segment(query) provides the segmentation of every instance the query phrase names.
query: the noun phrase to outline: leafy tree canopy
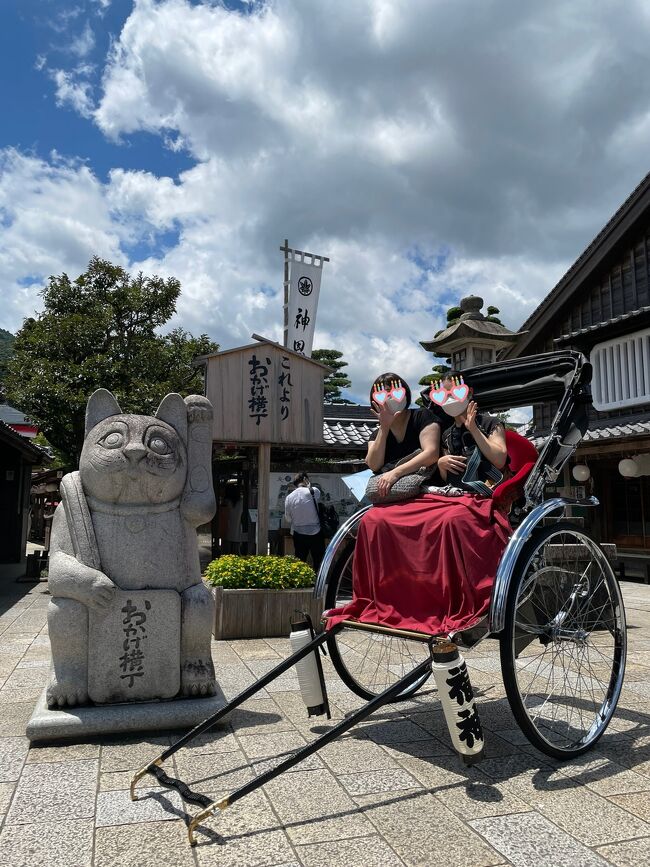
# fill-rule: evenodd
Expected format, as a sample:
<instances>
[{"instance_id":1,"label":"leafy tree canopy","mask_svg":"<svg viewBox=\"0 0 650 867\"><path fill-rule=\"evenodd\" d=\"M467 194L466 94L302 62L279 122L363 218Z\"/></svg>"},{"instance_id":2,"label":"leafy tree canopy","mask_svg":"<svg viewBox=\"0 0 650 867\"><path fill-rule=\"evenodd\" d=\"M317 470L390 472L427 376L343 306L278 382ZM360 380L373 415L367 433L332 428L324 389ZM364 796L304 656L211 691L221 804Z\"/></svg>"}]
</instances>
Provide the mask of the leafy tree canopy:
<instances>
[{"instance_id":1,"label":"leafy tree canopy","mask_svg":"<svg viewBox=\"0 0 650 867\"><path fill-rule=\"evenodd\" d=\"M152 413L164 395L170 392L190 393L202 391L202 373L191 364L196 356L216 351L219 347L205 335L196 338L178 327L165 335L156 332L174 315L181 284L174 278L146 277L141 273L133 277L120 267L96 257L90 261L88 270L73 281L65 274L51 277L43 292L44 310L35 318L26 319L17 336L6 382L8 399L37 423L49 441L72 463L77 463L83 442L85 406L91 393L101 386L114 392L124 412Z\"/></svg>"},{"instance_id":2,"label":"leafy tree canopy","mask_svg":"<svg viewBox=\"0 0 650 867\"><path fill-rule=\"evenodd\" d=\"M13 353L13 348L15 341L15 336L8 331L0 328L0 386L1 386L6 375L7 365Z\"/></svg>"},{"instance_id":3,"label":"leafy tree canopy","mask_svg":"<svg viewBox=\"0 0 650 867\"><path fill-rule=\"evenodd\" d=\"M431 373L424 376L418 381L421 386L428 386L433 380L441 379L443 375L451 369L447 364L438 364L433 366ZM420 406L423 406L423 401L421 397L418 397L415 402Z\"/></svg>"},{"instance_id":4,"label":"leafy tree canopy","mask_svg":"<svg viewBox=\"0 0 650 867\"><path fill-rule=\"evenodd\" d=\"M341 389L351 387L351 381L341 369L349 364L342 360L343 356L342 352L332 349L320 349L312 351L312 359L326 365L331 368L331 372L326 375L324 381L324 401L326 404L337 403L342 403L349 404L353 402L341 397Z\"/></svg>"}]
</instances>

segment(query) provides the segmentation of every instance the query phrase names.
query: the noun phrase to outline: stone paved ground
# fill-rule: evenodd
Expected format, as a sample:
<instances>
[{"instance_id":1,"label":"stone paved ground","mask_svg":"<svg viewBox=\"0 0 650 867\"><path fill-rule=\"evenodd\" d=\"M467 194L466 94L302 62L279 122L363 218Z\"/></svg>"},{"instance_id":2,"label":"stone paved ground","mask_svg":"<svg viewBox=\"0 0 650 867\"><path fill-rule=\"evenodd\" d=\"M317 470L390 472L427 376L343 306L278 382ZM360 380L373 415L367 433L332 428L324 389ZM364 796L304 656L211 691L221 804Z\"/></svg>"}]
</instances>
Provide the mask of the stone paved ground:
<instances>
[{"instance_id":1,"label":"stone paved ground","mask_svg":"<svg viewBox=\"0 0 650 867\"><path fill-rule=\"evenodd\" d=\"M0 600L5 610L0 619L0 856L1 864L58 867L153 865L308 867L388 865L641 865L650 862L650 587L631 583L623 587L631 630L627 681L617 714L598 747L573 765L560 765L541 755L521 737L504 698L495 643L467 654L474 686L481 691L480 710L487 732L487 759L471 770L465 769L450 751L437 702L431 694L386 710L314 757L209 821L194 852L186 842L183 805L175 794L142 786L143 799L132 805L127 790L131 773L170 741L169 737L105 738L100 742L30 749L23 731L47 675L49 652L46 630L47 585L12 585ZM207 793L217 795L251 778L274 757L303 743L325 724L308 723L292 673L231 717L228 724L177 755L174 771ZM214 655L223 691L231 697L288 651L285 640L215 642ZM330 673L330 694L338 719L358 702Z\"/></svg>"}]
</instances>

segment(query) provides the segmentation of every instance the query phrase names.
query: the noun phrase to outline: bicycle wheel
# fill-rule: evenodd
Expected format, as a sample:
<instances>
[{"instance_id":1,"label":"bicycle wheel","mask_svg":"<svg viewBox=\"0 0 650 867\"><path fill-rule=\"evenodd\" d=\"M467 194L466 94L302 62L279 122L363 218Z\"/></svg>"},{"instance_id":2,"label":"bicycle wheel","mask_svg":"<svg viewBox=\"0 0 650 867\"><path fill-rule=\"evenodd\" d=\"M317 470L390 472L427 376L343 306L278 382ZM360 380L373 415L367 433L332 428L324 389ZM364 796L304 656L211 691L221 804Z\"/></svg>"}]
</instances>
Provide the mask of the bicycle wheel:
<instances>
[{"instance_id":1,"label":"bicycle wheel","mask_svg":"<svg viewBox=\"0 0 650 867\"><path fill-rule=\"evenodd\" d=\"M357 696L369 700L381 693L427 658L428 652L426 643L383 634L367 632L345 627L328 638L327 644L333 665L341 679ZM357 533L348 535L342 542L330 568L325 599L326 610L340 607L352 601L352 564ZM398 696L397 700L403 700L415 694L429 677L428 673Z\"/></svg>"},{"instance_id":2,"label":"bicycle wheel","mask_svg":"<svg viewBox=\"0 0 650 867\"><path fill-rule=\"evenodd\" d=\"M626 646L625 614L619 586L609 562L596 542L575 525L565 521L536 530L522 552L515 569L506 604L505 627L500 639L501 666L508 700L519 725L532 744L546 754L559 759L573 758L589 750L603 734L615 710L624 677Z\"/></svg>"}]
</instances>

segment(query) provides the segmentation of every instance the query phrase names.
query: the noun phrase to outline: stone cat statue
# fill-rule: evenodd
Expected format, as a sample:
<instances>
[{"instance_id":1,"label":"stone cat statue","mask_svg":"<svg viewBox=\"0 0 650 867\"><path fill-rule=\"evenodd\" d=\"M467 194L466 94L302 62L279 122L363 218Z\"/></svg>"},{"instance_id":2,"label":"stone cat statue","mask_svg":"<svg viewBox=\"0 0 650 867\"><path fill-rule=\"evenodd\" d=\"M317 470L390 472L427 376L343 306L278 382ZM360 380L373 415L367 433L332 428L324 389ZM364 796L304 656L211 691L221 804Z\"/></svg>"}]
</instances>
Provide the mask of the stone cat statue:
<instances>
[{"instance_id":1,"label":"stone cat statue","mask_svg":"<svg viewBox=\"0 0 650 867\"><path fill-rule=\"evenodd\" d=\"M86 433L78 472L66 475L61 484L62 500L54 514L51 539L49 586L52 597L47 614L54 669L47 689L47 703L52 709L88 703L89 621L109 610L117 592L126 591L172 590L180 594L180 623L169 623L169 630L180 630L180 696L205 696L217 692L210 647L214 599L201 580L196 527L209 521L216 510L211 475L212 406L204 396L169 394L163 399L154 417L124 414L112 394L101 388L89 398L86 414Z\"/></svg>"}]
</instances>

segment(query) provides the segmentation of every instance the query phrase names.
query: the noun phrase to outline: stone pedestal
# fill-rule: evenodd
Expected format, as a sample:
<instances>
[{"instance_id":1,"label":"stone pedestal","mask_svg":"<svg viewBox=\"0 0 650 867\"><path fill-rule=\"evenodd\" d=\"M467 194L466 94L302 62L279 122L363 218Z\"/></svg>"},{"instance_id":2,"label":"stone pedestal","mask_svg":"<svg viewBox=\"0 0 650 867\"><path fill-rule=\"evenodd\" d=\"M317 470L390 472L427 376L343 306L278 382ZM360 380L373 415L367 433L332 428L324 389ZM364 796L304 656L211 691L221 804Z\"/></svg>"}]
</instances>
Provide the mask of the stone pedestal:
<instances>
[{"instance_id":1,"label":"stone pedestal","mask_svg":"<svg viewBox=\"0 0 650 867\"><path fill-rule=\"evenodd\" d=\"M169 701L130 703L111 705L80 707L63 710L50 710L47 705L45 691L41 696L26 728L26 735L31 742L40 743L67 741L80 741L106 734L137 734L182 729L188 730L201 722L226 704L226 700L219 689L217 695L203 698L181 699Z\"/></svg>"}]
</instances>

